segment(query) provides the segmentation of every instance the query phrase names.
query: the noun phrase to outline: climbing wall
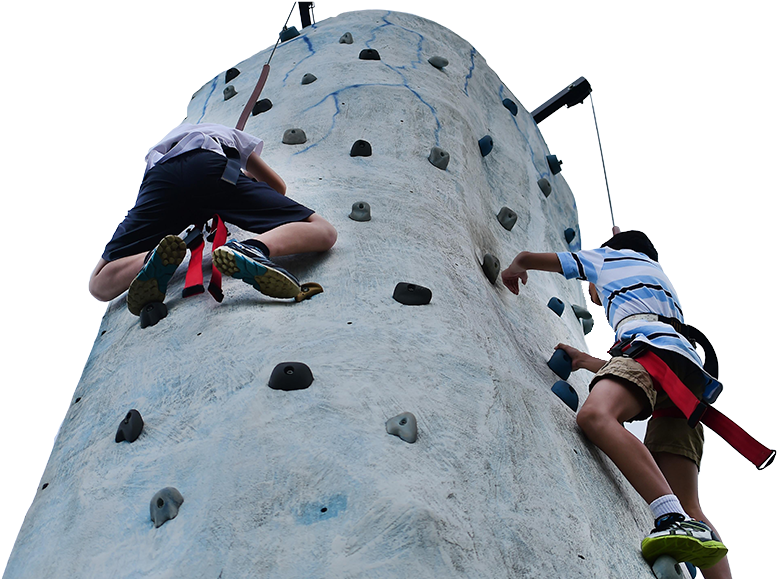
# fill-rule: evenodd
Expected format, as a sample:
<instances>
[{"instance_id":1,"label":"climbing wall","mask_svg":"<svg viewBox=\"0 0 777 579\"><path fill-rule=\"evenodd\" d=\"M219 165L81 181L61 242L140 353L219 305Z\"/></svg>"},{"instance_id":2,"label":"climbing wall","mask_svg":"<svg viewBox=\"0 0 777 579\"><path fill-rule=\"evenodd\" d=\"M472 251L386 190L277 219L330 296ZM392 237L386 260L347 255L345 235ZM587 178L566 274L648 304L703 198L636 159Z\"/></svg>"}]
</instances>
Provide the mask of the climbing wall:
<instances>
[{"instance_id":1,"label":"climbing wall","mask_svg":"<svg viewBox=\"0 0 777 579\"><path fill-rule=\"evenodd\" d=\"M263 157L286 179L290 196L315 209L339 229L339 242L330 252L278 260L304 281L321 283L325 292L301 302L268 299L236 280L226 279L220 305L207 294L181 299L185 267L173 277L168 295L169 316L144 330L120 297L110 304L4 575L5 579L30 578L463 577L651 577L638 545L650 522L645 505L612 466L576 429L573 398L584 399L589 376L580 371L561 384L546 363L560 340L584 349L584 299L579 283L554 274L534 273L518 298L492 276L522 249L554 251L580 248L575 201L563 178L549 169L550 152L531 117L473 46L438 24L405 14L370 10L345 14L310 27L278 46L262 99L245 128L265 140ZM186 122L236 123L271 48L233 64L197 91L189 104ZM272 373L299 379L303 363L314 377L294 391L268 387ZM137 418L142 415L143 429L136 441L130 427Z\"/></svg>"}]
</instances>

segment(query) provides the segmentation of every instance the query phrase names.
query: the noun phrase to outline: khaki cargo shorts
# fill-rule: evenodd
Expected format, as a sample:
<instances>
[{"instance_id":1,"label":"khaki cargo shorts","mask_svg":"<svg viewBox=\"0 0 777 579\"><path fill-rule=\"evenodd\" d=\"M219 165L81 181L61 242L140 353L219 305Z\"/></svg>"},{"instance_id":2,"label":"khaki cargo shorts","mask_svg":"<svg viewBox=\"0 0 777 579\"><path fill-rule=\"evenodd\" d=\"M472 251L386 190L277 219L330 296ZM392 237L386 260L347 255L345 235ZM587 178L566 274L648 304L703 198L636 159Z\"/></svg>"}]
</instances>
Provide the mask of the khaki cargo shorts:
<instances>
[{"instance_id":1,"label":"khaki cargo shorts","mask_svg":"<svg viewBox=\"0 0 777 579\"><path fill-rule=\"evenodd\" d=\"M703 427L699 424L693 428L689 427L685 418L663 417L649 419L644 442L652 454L665 452L690 458L700 468L704 440ZM656 391L651 377L641 364L631 359L624 357L615 357L605 364L593 378L590 386L591 390L599 380L605 377L633 385L646 395L646 404L644 411L628 421L643 420L651 416L654 409L677 408L665 393ZM701 397L704 382L703 375L700 369L679 355L662 353L662 358L681 380L697 397Z\"/></svg>"}]
</instances>

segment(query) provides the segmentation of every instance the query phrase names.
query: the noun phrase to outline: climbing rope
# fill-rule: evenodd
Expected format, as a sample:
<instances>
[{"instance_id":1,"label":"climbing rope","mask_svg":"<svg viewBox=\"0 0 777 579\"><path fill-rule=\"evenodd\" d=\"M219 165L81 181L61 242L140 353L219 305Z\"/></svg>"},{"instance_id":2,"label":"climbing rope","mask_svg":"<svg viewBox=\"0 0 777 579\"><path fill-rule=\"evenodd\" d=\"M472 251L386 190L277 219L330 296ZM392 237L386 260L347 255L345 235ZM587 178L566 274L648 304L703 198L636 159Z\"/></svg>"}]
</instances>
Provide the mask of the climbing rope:
<instances>
[{"instance_id":1,"label":"climbing rope","mask_svg":"<svg viewBox=\"0 0 777 579\"><path fill-rule=\"evenodd\" d=\"M589 95L591 101L593 114L600 151L602 162L604 175L608 198L609 205L613 227L614 228L616 227L615 224L613 211L612 204L606 171L599 131L595 111L592 94Z\"/></svg>"}]
</instances>

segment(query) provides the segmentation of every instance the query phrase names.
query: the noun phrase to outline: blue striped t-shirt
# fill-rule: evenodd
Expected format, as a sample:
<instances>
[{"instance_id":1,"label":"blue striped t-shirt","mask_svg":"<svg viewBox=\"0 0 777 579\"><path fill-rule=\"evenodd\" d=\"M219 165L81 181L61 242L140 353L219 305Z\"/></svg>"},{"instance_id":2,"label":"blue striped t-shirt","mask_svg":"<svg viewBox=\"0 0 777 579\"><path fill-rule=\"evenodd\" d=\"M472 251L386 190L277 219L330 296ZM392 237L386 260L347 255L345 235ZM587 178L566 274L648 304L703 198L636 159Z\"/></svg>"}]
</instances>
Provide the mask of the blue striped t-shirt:
<instances>
[{"instance_id":1,"label":"blue striped t-shirt","mask_svg":"<svg viewBox=\"0 0 777 579\"><path fill-rule=\"evenodd\" d=\"M619 322L628 316L646 313L662 315L684 322L682 309L676 292L659 264L643 254L630 250L614 250L606 247L598 249L558 253L564 276L568 279L580 279L594 284L610 325L616 329L616 341L634 336L636 341L645 342L656 348L672 351L684 356L701 368L702 361L690 343L668 324L643 320L631 320L619 326Z\"/></svg>"}]
</instances>

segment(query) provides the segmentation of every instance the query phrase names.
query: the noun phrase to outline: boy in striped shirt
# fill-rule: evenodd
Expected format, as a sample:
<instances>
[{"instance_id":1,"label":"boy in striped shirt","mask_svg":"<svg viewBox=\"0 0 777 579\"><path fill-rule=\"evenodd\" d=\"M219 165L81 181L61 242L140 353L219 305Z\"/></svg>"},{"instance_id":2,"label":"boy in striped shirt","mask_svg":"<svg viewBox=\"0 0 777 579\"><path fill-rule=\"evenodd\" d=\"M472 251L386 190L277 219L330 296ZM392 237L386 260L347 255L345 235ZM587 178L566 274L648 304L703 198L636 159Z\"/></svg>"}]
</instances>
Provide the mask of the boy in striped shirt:
<instances>
[{"instance_id":1,"label":"boy in striped shirt","mask_svg":"<svg viewBox=\"0 0 777 579\"><path fill-rule=\"evenodd\" d=\"M656 527L642 543L643 554L650 563L663 553L703 568L705 579L725 579L731 577L724 546L701 509L698 496L698 475L703 443L702 425L690 428L684 419L667 416L650 419L644 444L622 426L624 422L648 418L653 410L674 406L665 393L656 391L650 376L640 364L629 358L615 357L606 362L564 344L558 344L571 357L573 370L583 368L595 373L588 398L577 415L577 423L592 442L605 452L649 505L656 520ZM516 295L527 282L527 271L534 270L562 273L566 278L588 281L591 300L604 308L609 323L616 332L616 340L633 339L651 346L689 389L700 398L705 381L703 365L692 345L667 321L667 317L683 324L683 313L676 291L658 263L657 252L646 235L638 231L619 232L615 229L615 235L598 249L568 253L543 253L521 252L501 275L505 286Z\"/></svg>"}]
</instances>

